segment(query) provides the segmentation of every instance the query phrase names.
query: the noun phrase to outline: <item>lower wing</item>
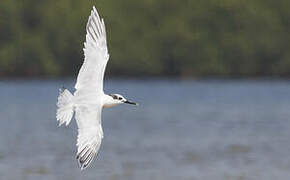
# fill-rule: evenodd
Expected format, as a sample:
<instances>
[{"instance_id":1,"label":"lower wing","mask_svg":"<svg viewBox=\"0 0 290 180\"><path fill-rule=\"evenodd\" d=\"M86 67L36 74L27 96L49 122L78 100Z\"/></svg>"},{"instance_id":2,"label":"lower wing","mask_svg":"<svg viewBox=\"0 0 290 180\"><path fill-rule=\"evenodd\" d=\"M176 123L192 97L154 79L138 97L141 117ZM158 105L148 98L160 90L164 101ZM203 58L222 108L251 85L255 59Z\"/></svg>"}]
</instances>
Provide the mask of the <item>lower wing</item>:
<instances>
[{"instance_id":1,"label":"lower wing","mask_svg":"<svg viewBox=\"0 0 290 180\"><path fill-rule=\"evenodd\" d=\"M75 115L78 127L77 149L77 154L76 158L78 161L81 169L85 169L93 160L98 153L101 143L103 136L103 132L101 124L101 114L102 108L94 105L95 106L89 105L83 105L76 107L76 115Z\"/></svg>"}]
</instances>

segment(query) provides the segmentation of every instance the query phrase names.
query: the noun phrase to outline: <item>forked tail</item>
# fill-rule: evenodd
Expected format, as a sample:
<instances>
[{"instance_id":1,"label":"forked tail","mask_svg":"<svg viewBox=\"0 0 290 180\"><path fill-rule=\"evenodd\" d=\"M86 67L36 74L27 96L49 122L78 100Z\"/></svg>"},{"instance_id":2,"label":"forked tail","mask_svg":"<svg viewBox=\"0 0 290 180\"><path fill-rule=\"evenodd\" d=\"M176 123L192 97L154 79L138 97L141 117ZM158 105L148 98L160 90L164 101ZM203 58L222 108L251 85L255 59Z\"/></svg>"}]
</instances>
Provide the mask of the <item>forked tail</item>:
<instances>
[{"instance_id":1,"label":"forked tail","mask_svg":"<svg viewBox=\"0 0 290 180\"><path fill-rule=\"evenodd\" d=\"M57 108L57 112L56 117L58 122L59 120L59 126L60 126L65 123L66 127L69 124L72 118L74 110L73 104L72 100L73 96L67 89L60 89L60 92L58 97Z\"/></svg>"}]
</instances>

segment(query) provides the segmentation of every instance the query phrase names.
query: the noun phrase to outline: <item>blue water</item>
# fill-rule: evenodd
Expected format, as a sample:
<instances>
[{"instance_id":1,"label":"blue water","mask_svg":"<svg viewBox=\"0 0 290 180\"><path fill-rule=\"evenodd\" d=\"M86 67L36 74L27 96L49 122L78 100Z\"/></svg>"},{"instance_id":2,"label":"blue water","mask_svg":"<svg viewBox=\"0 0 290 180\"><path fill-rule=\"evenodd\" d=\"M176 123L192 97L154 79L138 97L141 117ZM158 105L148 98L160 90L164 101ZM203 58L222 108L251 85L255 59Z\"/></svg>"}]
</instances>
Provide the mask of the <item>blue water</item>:
<instances>
[{"instance_id":1,"label":"blue water","mask_svg":"<svg viewBox=\"0 0 290 180\"><path fill-rule=\"evenodd\" d=\"M192 81L162 80L107 80L105 86L105 91L109 93L119 93L130 99L140 103L139 107L125 105L103 110L103 121L104 137L99 155L89 168L80 173L75 156L76 150L75 146L77 133L75 120L69 127L58 127L55 117L57 93L59 87L65 86L72 90L74 81L70 80L33 80L29 81L15 80L1 80L0 85L0 180L52 180L56 179L69 180L79 179L126 180L245 180L251 179L260 180L286 180L290 178L290 81L268 80L240 80L232 81L214 80Z\"/></svg>"}]
</instances>

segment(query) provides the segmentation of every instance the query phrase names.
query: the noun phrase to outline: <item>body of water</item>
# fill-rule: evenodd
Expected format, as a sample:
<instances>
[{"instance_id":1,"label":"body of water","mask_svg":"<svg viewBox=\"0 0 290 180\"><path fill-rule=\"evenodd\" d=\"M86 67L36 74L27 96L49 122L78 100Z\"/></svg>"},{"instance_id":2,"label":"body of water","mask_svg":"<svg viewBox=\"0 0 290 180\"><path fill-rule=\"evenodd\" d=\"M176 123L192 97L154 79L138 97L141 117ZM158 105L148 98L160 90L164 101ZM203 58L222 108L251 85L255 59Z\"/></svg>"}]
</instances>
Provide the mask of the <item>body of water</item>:
<instances>
[{"instance_id":1,"label":"body of water","mask_svg":"<svg viewBox=\"0 0 290 180\"><path fill-rule=\"evenodd\" d=\"M109 109L105 109L102 114L104 137L98 158L94 160L89 168L81 172L75 159L77 130L75 120L67 127L58 127L55 116L58 88L64 86L73 89L74 81L70 80L33 80L29 81L15 80L0 81L0 179L7 180L52 180L56 179L67 180L87 179L116 180L246 180L286 180L290 178L290 81L260 80L242 80L232 81L214 80L192 81L156 80L139 81L135 80L107 80L105 84L105 91L109 93L119 93L131 100L139 102L140 106L123 105Z\"/></svg>"}]
</instances>

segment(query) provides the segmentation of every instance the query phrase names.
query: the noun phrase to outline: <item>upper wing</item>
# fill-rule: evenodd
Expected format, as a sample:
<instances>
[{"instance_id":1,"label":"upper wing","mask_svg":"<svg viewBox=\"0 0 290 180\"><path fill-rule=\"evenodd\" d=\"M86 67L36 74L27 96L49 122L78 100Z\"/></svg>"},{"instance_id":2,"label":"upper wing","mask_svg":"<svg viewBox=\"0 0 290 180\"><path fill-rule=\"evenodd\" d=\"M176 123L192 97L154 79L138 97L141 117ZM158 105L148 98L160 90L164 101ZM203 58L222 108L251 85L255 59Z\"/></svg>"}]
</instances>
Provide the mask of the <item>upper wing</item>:
<instances>
[{"instance_id":1,"label":"upper wing","mask_svg":"<svg viewBox=\"0 0 290 180\"><path fill-rule=\"evenodd\" d=\"M106 32L105 27L104 20L100 18L97 11L94 6L92 11L91 11L86 28L86 41L84 44L84 52L85 58L82 66L79 72L77 80L75 87L78 90L82 89L82 90L88 90L96 92L103 92L103 78L107 62L108 62L109 56L107 48L106 37Z\"/></svg>"},{"instance_id":2,"label":"upper wing","mask_svg":"<svg viewBox=\"0 0 290 180\"><path fill-rule=\"evenodd\" d=\"M76 107L76 112L75 116L78 127L77 151L77 155L76 157L78 161L81 168L82 169L86 168L92 161L97 154L101 144L101 141L103 137L103 132L101 124L101 115L102 107L100 106L96 108L96 106L88 105L84 105Z\"/></svg>"}]
</instances>

